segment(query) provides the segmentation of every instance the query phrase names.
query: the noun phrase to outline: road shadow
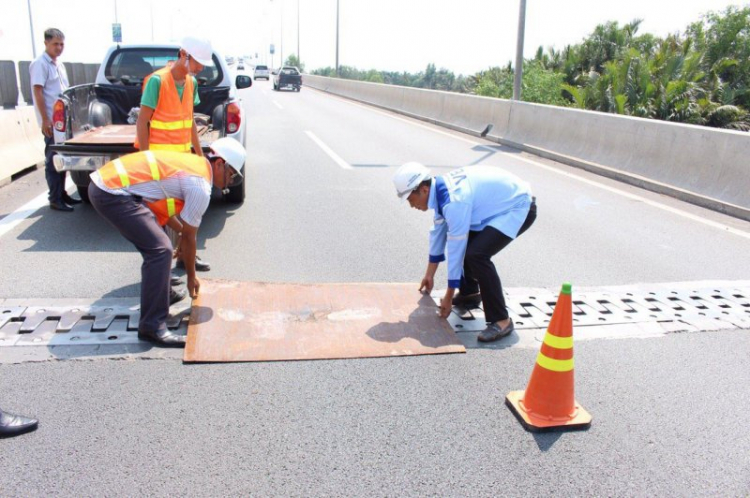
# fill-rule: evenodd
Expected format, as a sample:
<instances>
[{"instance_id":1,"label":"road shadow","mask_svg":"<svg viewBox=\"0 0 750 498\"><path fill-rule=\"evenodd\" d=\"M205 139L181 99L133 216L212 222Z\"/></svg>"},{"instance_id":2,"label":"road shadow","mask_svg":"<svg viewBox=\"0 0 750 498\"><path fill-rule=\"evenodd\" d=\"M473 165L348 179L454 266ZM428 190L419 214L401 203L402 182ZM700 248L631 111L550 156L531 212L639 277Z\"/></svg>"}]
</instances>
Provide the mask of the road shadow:
<instances>
[{"instance_id":1,"label":"road shadow","mask_svg":"<svg viewBox=\"0 0 750 498\"><path fill-rule=\"evenodd\" d=\"M554 445L562 436L564 432L547 432L543 433L532 433L535 441L538 447L541 451L546 452L550 450Z\"/></svg>"},{"instance_id":2,"label":"road shadow","mask_svg":"<svg viewBox=\"0 0 750 498\"><path fill-rule=\"evenodd\" d=\"M407 321L391 322L381 322L367 330L366 335L377 342L397 343L405 339L415 339L424 347L435 349L447 346L457 345L454 334L448 331L446 327L439 322L445 321L437 316L438 309L430 295L420 293L415 309L409 314Z\"/></svg>"},{"instance_id":3,"label":"road shadow","mask_svg":"<svg viewBox=\"0 0 750 498\"><path fill-rule=\"evenodd\" d=\"M484 152L484 155L469 164L471 166L480 164L498 153L511 154L519 154L523 151L504 145L485 145L483 144L474 146L471 150L478 152Z\"/></svg>"}]
</instances>

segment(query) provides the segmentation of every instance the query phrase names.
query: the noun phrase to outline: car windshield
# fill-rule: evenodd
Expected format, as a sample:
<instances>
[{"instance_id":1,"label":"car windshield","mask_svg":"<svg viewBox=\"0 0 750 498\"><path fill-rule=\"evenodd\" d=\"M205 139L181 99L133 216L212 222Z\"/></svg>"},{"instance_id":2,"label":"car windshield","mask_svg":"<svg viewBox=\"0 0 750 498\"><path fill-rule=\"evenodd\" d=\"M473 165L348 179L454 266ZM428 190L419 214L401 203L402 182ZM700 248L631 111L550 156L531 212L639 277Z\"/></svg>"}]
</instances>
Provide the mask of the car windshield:
<instances>
[{"instance_id":1,"label":"car windshield","mask_svg":"<svg viewBox=\"0 0 750 498\"><path fill-rule=\"evenodd\" d=\"M289 75L295 75L299 74L296 68L292 68L286 67L281 70L282 74Z\"/></svg>"},{"instance_id":2,"label":"car windshield","mask_svg":"<svg viewBox=\"0 0 750 498\"><path fill-rule=\"evenodd\" d=\"M256 69L259 70L266 70L268 69L267 66L261 65L256 66Z\"/></svg>"},{"instance_id":3,"label":"car windshield","mask_svg":"<svg viewBox=\"0 0 750 498\"><path fill-rule=\"evenodd\" d=\"M171 48L124 48L115 51L110 59L105 69L105 76L110 83L138 86L142 85L144 78L153 72L166 66L177 60L179 50ZM206 66L196 77L199 86L217 86L223 77L218 60L214 54L213 58L214 66Z\"/></svg>"}]
</instances>

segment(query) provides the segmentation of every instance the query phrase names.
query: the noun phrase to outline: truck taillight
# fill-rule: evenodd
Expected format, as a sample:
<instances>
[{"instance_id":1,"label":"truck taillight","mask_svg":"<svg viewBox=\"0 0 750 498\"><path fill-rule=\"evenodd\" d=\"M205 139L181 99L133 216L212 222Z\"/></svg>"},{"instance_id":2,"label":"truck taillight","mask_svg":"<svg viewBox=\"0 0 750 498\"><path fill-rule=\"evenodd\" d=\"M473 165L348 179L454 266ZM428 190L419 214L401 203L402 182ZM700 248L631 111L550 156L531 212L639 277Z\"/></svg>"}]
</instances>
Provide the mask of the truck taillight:
<instances>
[{"instance_id":1,"label":"truck taillight","mask_svg":"<svg viewBox=\"0 0 750 498\"><path fill-rule=\"evenodd\" d=\"M65 106L63 101L58 99L55 103L53 107L53 123L54 129L60 132L66 132L65 111Z\"/></svg>"},{"instance_id":2,"label":"truck taillight","mask_svg":"<svg viewBox=\"0 0 750 498\"><path fill-rule=\"evenodd\" d=\"M240 107L235 103L231 103L227 105L225 114L226 132L229 133L233 133L237 132L240 128L241 120L240 111Z\"/></svg>"}]
</instances>

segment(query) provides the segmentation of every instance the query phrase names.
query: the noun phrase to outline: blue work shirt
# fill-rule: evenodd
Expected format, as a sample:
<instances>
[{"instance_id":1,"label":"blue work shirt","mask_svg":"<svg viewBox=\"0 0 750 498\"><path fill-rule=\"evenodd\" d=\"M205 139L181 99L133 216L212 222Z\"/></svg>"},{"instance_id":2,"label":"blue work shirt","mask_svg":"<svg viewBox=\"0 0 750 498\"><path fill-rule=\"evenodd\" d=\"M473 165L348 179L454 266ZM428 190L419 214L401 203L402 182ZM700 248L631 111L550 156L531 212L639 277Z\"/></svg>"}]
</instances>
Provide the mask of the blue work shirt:
<instances>
[{"instance_id":1,"label":"blue work shirt","mask_svg":"<svg viewBox=\"0 0 750 498\"><path fill-rule=\"evenodd\" d=\"M435 214L433 227L430 233L430 243L429 262L434 263L444 262L446 247L448 256L448 288L458 288L463 271L464 258L470 231L481 231L489 225L512 239L516 237L528 214L532 199L530 185L517 177L499 168L479 165L458 169L446 175L433 177L428 200L428 209L433 209Z\"/></svg>"}]
</instances>

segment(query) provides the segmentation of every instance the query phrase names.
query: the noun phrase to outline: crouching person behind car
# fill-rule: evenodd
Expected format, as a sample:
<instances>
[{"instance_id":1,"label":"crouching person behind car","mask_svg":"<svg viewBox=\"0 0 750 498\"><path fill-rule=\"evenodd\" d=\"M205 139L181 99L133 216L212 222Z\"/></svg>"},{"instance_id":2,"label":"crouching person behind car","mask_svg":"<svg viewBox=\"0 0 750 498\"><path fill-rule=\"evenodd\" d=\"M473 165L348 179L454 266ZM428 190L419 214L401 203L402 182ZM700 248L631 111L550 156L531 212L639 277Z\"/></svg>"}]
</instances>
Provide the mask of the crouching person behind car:
<instances>
[{"instance_id":1,"label":"crouching person behind car","mask_svg":"<svg viewBox=\"0 0 750 498\"><path fill-rule=\"evenodd\" d=\"M138 338L167 346L184 347L185 337L168 331L166 324L169 311L170 273L173 247L162 226L169 226L181 235L178 251L185 262L188 290L192 298L198 297L200 282L195 273L196 234L203 216L209 204L212 184L222 190L242 181L241 168L245 161L245 148L234 139L222 137L211 145L212 153L206 158L190 154L162 150L137 152L116 159L90 175L92 180L88 191L93 208L137 248L143 258L141 292L141 313L138 330Z\"/></svg>"}]
</instances>

